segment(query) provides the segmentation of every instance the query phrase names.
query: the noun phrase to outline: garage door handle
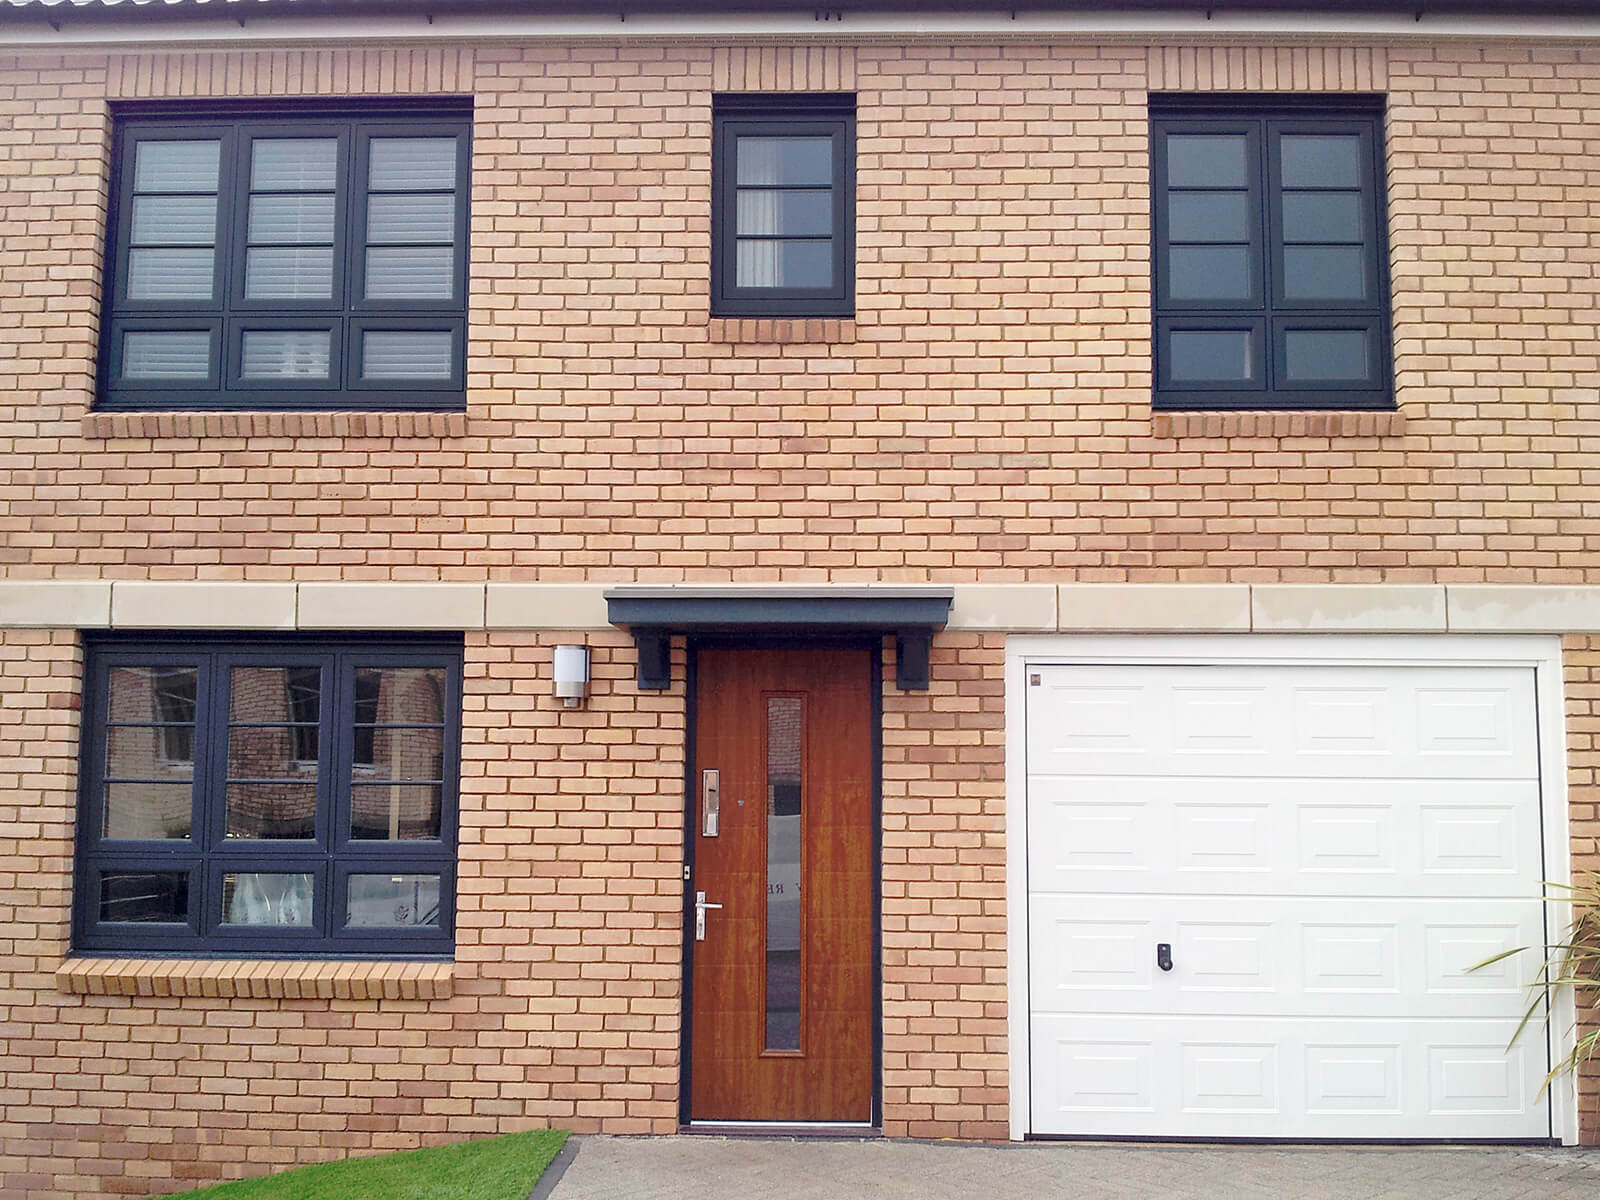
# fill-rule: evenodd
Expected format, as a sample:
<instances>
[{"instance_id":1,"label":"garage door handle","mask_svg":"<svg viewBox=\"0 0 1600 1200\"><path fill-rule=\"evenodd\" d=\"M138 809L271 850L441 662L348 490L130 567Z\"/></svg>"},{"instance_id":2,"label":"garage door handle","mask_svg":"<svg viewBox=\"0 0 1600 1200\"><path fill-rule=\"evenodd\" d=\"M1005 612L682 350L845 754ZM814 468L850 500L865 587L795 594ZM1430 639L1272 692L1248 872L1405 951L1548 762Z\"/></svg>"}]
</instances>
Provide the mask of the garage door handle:
<instances>
[{"instance_id":1,"label":"garage door handle","mask_svg":"<svg viewBox=\"0 0 1600 1200\"><path fill-rule=\"evenodd\" d=\"M1158 967L1164 972L1172 971L1173 965L1170 943L1158 943L1156 949L1156 958Z\"/></svg>"}]
</instances>

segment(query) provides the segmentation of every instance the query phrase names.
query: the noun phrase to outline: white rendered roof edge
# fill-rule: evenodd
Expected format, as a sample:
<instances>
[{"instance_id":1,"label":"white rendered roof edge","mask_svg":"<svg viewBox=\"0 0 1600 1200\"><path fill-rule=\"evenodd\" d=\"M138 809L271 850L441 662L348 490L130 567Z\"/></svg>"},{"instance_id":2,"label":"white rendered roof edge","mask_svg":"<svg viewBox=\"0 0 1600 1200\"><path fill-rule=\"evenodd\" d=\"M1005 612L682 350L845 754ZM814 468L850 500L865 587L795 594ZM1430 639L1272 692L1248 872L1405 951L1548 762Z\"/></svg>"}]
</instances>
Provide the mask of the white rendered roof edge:
<instances>
[{"instance_id":1,"label":"white rendered roof edge","mask_svg":"<svg viewBox=\"0 0 1600 1200\"><path fill-rule=\"evenodd\" d=\"M8 50L161 49L341 42L431 42L823 40L1054 39L1124 41L1176 39L1199 41L1328 40L1350 42L1430 40L1600 42L1600 17L1408 16L1326 13L1237 13L1208 16L1198 12L963 14L841 14L822 21L810 14L738 15L673 14L620 17L513 16L503 14L366 16L362 15L286 16L283 9L226 9L213 19L94 22L78 17L56 29L51 23L54 6L17 6L0 26L0 47Z\"/></svg>"}]
</instances>

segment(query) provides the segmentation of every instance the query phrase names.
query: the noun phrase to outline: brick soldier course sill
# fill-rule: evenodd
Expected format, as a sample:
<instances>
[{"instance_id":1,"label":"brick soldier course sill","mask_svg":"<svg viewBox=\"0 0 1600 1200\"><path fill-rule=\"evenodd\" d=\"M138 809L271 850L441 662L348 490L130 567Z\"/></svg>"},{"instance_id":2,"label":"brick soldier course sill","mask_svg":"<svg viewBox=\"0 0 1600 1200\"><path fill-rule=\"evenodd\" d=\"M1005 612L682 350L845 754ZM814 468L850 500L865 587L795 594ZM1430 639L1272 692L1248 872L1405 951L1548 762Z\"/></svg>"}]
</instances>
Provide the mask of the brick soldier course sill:
<instances>
[{"instance_id":1,"label":"brick soldier course sill","mask_svg":"<svg viewBox=\"0 0 1600 1200\"><path fill-rule=\"evenodd\" d=\"M304 438L319 437L464 437L467 432L467 415L462 412L366 412L352 411L138 412L91 413L83 418L82 436L97 439L131 439L258 437Z\"/></svg>"},{"instance_id":2,"label":"brick soldier course sill","mask_svg":"<svg viewBox=\"0 0 1600 1200\"><path fill-rule=\"evenodd\" d=\"M1153 435L1158 438L1313 437L1401 437L1405 431L1405 414L1400 411L1231 411L1227 412L1157 412L1153 414Z\"/></svg>"},{"instance_id":3,"label":"brick soldier course sill","mask_svg":"<svg viewBox=\"0 0 1600 1200\"><path fill-rule=\"evenodd\" d=\"M394 1000L444 999L453 995L455 968L452 963L381 961L217 960L106 958L79 958L67 960L55 973L58 991L88 995L172 997Z\"/></svg>"},{"instance_id":4,"label":"brick soldier course sill","mask_svg":"<svg viewBox=\"0 0 1600 1200\"><path fill-rule=\"evenodd\" d=\"M712 317L709 326L709 340L715 343L736 344L798 344L809 343L828 344L849 343L857 340L856 323L853 318L732 318Z\"/></svg>"}]
</instances>

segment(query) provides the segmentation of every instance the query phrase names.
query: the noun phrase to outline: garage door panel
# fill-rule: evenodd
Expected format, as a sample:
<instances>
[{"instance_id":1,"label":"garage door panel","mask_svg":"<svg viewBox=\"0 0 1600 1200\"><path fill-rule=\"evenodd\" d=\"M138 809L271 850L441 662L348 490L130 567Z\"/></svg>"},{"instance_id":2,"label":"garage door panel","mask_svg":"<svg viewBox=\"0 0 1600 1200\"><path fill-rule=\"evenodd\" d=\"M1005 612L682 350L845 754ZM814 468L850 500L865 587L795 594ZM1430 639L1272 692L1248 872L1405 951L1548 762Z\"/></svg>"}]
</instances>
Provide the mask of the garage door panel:
<instances>
[{"instance_id":1,"label":"garage door panel","mask_svg":"<svg viewBox=\"0 0 1600 1200\"><path fill-rule=\"evenodd\" d=\"M1315 777L1531 778L1536 768L1536 738L1531 673L1523 668L1384 667L1142 666L1138 667L1055 667L1033 673L1040 682L1028 688L1029 772L1035 774L1251 776L1277 773L1286 753L1293 755L1297 774Z\"/></svg>"},{"instance_id":2,"label":"garage door panel","mask_svg":"<svg viewBox=\"0 0 1600 1200\"><path fill-rule=\"evenodd\" d=\"M1147 892L1160 889L1194 894L1305 895L1530 896L1542 874L1538 825L1527 817L1538 805L1538 782L1514 780L1167 779L1148 777L1048 777L1029 780L1029 888L1038 892Z\"/></svg>"},{"instance_id":3,"label":"garage door panel","mask_svg":"<svg viewBox=\"0 0 1600 1200\"><path fill-rule=\"evenodd\" d=\"M1536 1038L1505 1051L1515 1021L1444 1021L1187 1018L1178 1026L1170 1016L1095 1017L1036 1016L1033 1024L1035 1129L1091 1136L1139 1133L1145 1136L1331 1138L1539 1138L1549 1136L1549 1116L1536 1098L1543 1073L1542 1049Z\"/></svg>"},{"instance_id":4,"label":"garage door panel","mask_svg":"<svg viewBox=\"0 0 1600 1200\"><path fill-rule=\"evenodd\" d=\"M1486 1017L1520 1020L1539 961L1537 954L1518 955L1475 973L1468 968L1498 953L1543 941L1543 913L1537 899L1512 906L1496 901L1370 899L1354 906L1344 899L1269 898L1247 908L1228 897L1112 896L1034 897L1029 910L1035 951L1030 968L1031 1005L1035 1013L1248 1015L1268 1017L1285 1013L1331 1018ZM1172 969L1164 972L1157 966L1157 946L1170 944Z\"/></svg>"}]
</instances>

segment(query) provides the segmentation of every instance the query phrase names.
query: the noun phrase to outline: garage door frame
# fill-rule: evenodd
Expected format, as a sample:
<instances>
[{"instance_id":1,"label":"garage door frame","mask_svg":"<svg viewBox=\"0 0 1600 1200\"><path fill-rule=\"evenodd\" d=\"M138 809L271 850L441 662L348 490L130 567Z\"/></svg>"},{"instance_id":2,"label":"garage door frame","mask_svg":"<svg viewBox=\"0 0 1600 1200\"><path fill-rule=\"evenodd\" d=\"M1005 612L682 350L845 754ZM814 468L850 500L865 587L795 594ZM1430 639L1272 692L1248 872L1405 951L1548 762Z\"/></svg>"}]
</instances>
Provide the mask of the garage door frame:
<instances>
[{"instance_id":1,"label":"garage door frame","mask_svg":"<svg viewBox=\"0 0 1600 1200\"><path fill-rule=\"evenodd\" d=\"M1570 822L1560 637L1528 636L1242 634L1238 635L1061 635L1016 635L1007 639L1005 677L1008 999L1010 1137L1018 1142L1032 1135L1028 901L1027 673L1035 667L1063 665L1154 666L1209 665L1392 666L1521 666L1533 669L1539 751L1543 852L1547 880L1555 884L1570 883ZM1564 1145L1578 1141L1577 1080L1567 1074L1551 1084L1552 1130ZM1553 1062L1571 1051L1575 1035L1575 1006L1569 993L1559 999L1549 1029ZM1570 918L1565 905L1551 903L1548 928L1563 929Z\"/></svg>"}]
</instances>

